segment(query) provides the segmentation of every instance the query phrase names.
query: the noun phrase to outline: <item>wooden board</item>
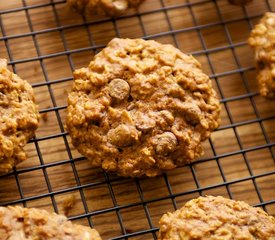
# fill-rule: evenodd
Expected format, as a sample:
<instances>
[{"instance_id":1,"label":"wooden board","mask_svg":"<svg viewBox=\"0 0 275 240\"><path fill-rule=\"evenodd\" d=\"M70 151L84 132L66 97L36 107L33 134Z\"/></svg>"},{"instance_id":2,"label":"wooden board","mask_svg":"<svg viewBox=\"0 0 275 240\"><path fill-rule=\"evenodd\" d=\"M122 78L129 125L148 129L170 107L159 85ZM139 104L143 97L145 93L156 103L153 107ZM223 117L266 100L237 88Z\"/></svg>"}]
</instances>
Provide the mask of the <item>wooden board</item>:
<instances>
[{"instance_id":1,"label":"wooden board","mask_svg":"<svg viewBox=\"0 0 275 240\"><path fill-rule=\"evenodd\" d=\"M264 207L271 215L275 215L275 168L274 164L275 118L275 102L267 100L257 94L256 71L254 67L253 53L246 43L250 30L251 24L255 24L263 13L269 10L268 2L274 12L275 1L256 0L245 8L231 6L224 0L217 1L197 0L149 0L139 9L140 15L136 15L134 11L130 11L128 15L113 21L107 18L97 16L87 17L88 24L83 25L83 18L66 7L65 1L37 0L0 1L0 16L2 23L0 34L0 57L11 60L16 73L33 84L38 104L43 116L36 134L37 141L29 143L26 148L30 159L18 166L17 182L14 173L0 178L0 205L11 203L65 213L62 207L68 196L75 195L76 204L69 214L77 223L88 224L86 213L90 214L92 223L100 232L104 239L113 238L124 233L135 233L157 227L159 218L167 211L173 211L175 207L180 207L188 200L201 194L229 196L230 192L234 199L246 201L254 206L261 202L272 202ZM202 64L204 71L212 77L213 84L222 102L221 127L212 134L210 141L205 142L205 154L193 167L188 166L168 172L166 176L161 176L151 179L125 179L106 175L99 169L93 169L85 159L71 146L70 139L64 129L64 121L66 113L66 97L72 83L72 70L87 65L94 55L94 45L99 50L115 36L134 38L147 37L165 43L175 44L184 52L193 53ZM132 239L154 239L152 233L132 237ZM173 198L168 197L173 194Z\"/></svg>"}]
</instances>

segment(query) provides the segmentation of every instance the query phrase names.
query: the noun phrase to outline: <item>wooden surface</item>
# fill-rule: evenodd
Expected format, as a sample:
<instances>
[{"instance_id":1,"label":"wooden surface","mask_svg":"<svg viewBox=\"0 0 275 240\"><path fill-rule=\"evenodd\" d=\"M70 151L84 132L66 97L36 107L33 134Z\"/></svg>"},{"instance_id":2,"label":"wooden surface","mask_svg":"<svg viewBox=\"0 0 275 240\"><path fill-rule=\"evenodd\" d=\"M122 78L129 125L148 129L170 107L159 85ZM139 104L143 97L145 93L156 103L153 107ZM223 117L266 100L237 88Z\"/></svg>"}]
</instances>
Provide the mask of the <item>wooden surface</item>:
<instances>
[{"instance_id":1,"label":"wooden surface","mask_svg":"<svg viewBox=\"0 0 275 240\"><path fill-rule=\"evenodd\" d=\"M249 23L244 17L245 11L251 19L251 23L255 24L263 13L269 9L265 1L256 0L244 9L230 5L224 0L217 1L216 5L211 1L192 0L190 9L184 0L149 0L140 8L141 18L133 15L112 21L96 21L104 18L96 16L90 17L86 26L81 25L83 18L67 9L65 2L57 1L54 8L50 5L37 8L31 8L27 12L21 9L25 1L16 0L0 1L0 11L19 8L16 12L0 14L3 27L0 32L0 57L15 61L14 70L23 78L33 84L39 109L44 112L36 136L39 141L30 143L25 147L30 158L19 166L18 183L13 173L0 179L0 205L11 202L30 207L37 207L64 214L63 204L69 196L74 195L77 203L69 213L69 218L91 212L91 221L105 239L120 236L123 232L134 233L158 226L158 220L163 213L174 210L174 206L180 207L188 200L203 194L222 195L228 198L231 191L233 199L246 201L252 205L275 200L275 166L272 157L275 147L265 147L275 142L275 102L264 99L257 94L256 73L253 60L253 53L246 43L250 29ZM212 149L209 141L205 142L205 155L193 167L187 166L167 173L167 178L161 176L151 179L122 179L115 176L107 176L99 169L92 169L87 161L71 146L69 136L60 133L64 132L64 125L59 126L64 121L66 113L66 97L71 85L72 68L78 68L87 65L94 54L91 48L92 44L101 47L116 35L115 26L119 29L120 36L134 38L147 36L163 43L177 44L182 51L194 54L201 63L205 72L213 77L213 84L223 102L220 128L211 135ZM25 0L27 6L50 3L50 0ZM266 205L265 210L275 216L275 203ZM247 97L238 100L226 101L231 98L249 93L253 93L251 98ZM150 233L130 238L133 239L155 239ZM88 219L84 217L74 221L87 225ZM174 202L168 197L171 193L176 194ZM270 6L275 10L275 1L269 0ZM198 187L194 179L194 173L201 191L195 191ZM161 11L162 5L168 6L169 10ZM113 206L123 206L118 211L113 210ZM190 10L194 15L197 23L193 22ZM59 28L59 26L76 25L73 27ZM182 3L181 9L172 7ZM175 29L175 35L170 34L171 28ZM59 111L53 111L52 107L58 107ZM196 24L200 27L200 31L195 30ZM206 55L205 48L212 50ZM31 30L35 33L35 37L29 34ZM221 25L221 16L226 24ZM10 38L5 42L4 34ZM64 82L53 82L64 78ZM119 222L123 224L125 229L121 229ZM227 47L230 43L234 44L232 48ZM67 152L66 143L71 147ZM59 133L58 137L48 138ZM45 82L51 82L48 88ZM148 204L139 204L144 200ZM259 124L258 118L264 119ZM212 156L219 156L217 161ZM77 161L70 161L71 156ZM78 185L84 186L80 191ZM26 36L18 37L18 33ZM27 201L21 202L22 197ZM220 171L224 173L224 180ZM56 202L57 209L53 209ZM145 26L142 30L141 23ZM70 54L64 54L68 50Z\"/></svg>"}]
</instances>

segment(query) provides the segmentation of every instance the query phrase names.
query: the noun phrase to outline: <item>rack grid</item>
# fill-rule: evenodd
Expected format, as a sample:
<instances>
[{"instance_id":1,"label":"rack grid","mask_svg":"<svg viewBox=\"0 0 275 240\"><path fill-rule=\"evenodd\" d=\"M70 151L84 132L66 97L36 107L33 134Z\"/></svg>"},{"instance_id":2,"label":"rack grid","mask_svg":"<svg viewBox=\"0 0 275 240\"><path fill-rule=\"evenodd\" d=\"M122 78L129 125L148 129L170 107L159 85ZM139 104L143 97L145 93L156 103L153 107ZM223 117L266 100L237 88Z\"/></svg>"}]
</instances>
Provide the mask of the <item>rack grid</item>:
<instances>
[{"instance_id":1,"label":"rack grid","mask_svg":"<svg viewBox=\"0 0 275 240\"><path fill-rule=\"evenodd\" d=\"M18 204L27 207L37 207L65 214L64 204L72 195L76 200L75 206L67 213L70 220L97 228L104 239L157 239L158 221L162 214L179 208L188 200L201 195L221 195L238 200L244 200L252 205L261 207L271 215L275 215L275 102L261 97L258 92L252 51L248 46L246 41L252 28L266 11L275 11L275 2L271 0L255 0L247 6L232 6L225 0L147 0L137 12L129 11L126 15L114 18L96 16L84 17L70 11L63 0L15 0L0 2L0 57L8 59L10 68L33 86L42 118L35 137L26 145L29 159L15 168L13 172L0 177L0 206ZM94 55L102 49L113 37L154 39L163 43L169 43L194 56L202 63L203 69L209 75L222 103L221 125L204 144L206 154L197 161L184 167L173 170L155 178L127 179L107 174L100 169L92 169L88 161L73 148L65 128L64 121L66 114L66 97L72 83L72 73L74 69L87 65Z\"/></svg>"}]
</instances>

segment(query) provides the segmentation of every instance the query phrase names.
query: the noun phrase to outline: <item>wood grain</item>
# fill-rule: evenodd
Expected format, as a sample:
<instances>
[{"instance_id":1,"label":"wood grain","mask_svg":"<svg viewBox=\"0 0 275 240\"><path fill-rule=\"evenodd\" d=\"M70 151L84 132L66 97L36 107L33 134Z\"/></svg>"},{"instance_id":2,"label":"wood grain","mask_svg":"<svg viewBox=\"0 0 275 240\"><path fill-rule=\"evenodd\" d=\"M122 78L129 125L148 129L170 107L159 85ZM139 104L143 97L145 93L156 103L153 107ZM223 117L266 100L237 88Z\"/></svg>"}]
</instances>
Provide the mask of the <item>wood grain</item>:
<instances>
[{"instance_id":1,"label":"wood grain","mask_svg":"<svg viewBox=\"0 0 275 240\"><path fill-rule=\"evenodd\" d=\"M131 10L129 16L119 18L115 22L103 17L97 16L88 17L86 26L81 25L83 18L66 7L65 1L57 0L54 8L49 4L43 7L31 8L27 11L21 9L25 1L28 6L51 3L51 0L0 1L0 11L18 8L16 12L1 14L3 28L0 32L0 57L18 62L13 66L16 73L33 84L37 102L43 114L39 128L36 133L37 142L30 142L26 147L29 159L18 166L18 184L14 173L0 178L0 206L10 202L31 207L36 207L64 213L63 204L68 196L75 195L76 204L69 214L76 222L88 225L88 218L82 214L89 213L91 222L100 232L104 240L126 233L134 233L158 226L158 221L162 214L182 205L187 201L202 194L222 195L228 198L231 191L233 199L246 201L251 205L275 200L275 167L273 158L275 147L265 147L275 142L275 102L267 100L257 94L237 100L228 101L222 104L221 127L211 135L211 140L204 143L206 153L193 167L187 166L168 172L166 176L161 176L151 179L122 179L115 176L108 176L99 169L93 169L88 162L72 147L64 129L64 121L66 114L66 99L72 83L72 72L74 68L86 66L95 54L92 50L92 44L99 47L97 51L117 35L115 23L120 37L138 38L146 36L162 42L176 45L184 52L193 53L202 64L204 71L212 77L213 84L221 99L229 99L249 93L257 93L256 72L254 68L253 53L246 43L250 30L249 22L244 18L244 10L239 7L229 5L225 0L216 1L190 0L191 7L183 0L148 0L140 9L140 18ZM255 0L244 9L250 18L254 25L268 8L265 1ZM275 216L275 203L266 205L265 210ZM134 237L130 239L155 239L150 233ZM274 1L268 1L274 12L275 5ZM160 10L163 4L168 7L167 11ZM236 44L231 48L225 47L232 43ZM59 32L60 26L68 26ZM169 198L170 194L175 194L174 198ZM3 33L9 38L6 42ZM194 15L196 23L192 17L191 10ZM32 27L34 34L29 34ZM200 31L195 30L198 24ZM221 24L221 16L225 24ZM171 35L171 29L176 31ZM55 106L60 110L54 111ZM28 16L32 24L28 23ZM50 138L56 134L60 136ZM98 22L101 18L106 20ZM174 7L181 4L180 8Z\"/></svg>"}]
</instances>

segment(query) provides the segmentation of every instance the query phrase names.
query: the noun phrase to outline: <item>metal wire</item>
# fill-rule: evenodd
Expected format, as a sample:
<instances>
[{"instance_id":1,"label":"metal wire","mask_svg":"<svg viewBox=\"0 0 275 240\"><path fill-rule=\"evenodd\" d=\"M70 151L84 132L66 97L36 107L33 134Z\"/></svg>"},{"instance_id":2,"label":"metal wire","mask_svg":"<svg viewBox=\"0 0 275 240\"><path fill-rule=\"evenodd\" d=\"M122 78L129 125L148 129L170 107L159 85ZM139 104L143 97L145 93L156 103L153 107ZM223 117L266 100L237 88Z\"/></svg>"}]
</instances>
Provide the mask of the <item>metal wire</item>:
<instances>
[{"instance_id":1,"label":"metal wire","mask_svg":"<svg viewBox=\"0 0 275 240\"><path fill-rule=\"evenodd\" d=\"M180 207L176 200L180 197L195 194L202 195L205 191L221 187L225 187L227 193L230 198L235 198L230 186L247 181L252 181L254 188L259 200L255 206L261 207L268 212L267 205L275 205L275 199L265 202L256 180L260 178L275 175L275 169L258 174L254 173L247 155L248 153L267 148L275 163L274 149L275 143L270 140L263 122L272 120L275 126L275 115L262 118L254 98L258 96L258 92L251 92L246 73L256 68L252 66L242 68L236 49L246 45L246 42L234 43L227 25L241 21L246 21L250 29L254 26L252 22L263 14L249 16L246 7L242 7L243 16L228 20L224 19L220 5L220 1L203 0L194 2L187 0L183 3L167 6L166 0L159 0L160 7L153 10L139 12L111 19L106 17L94 20L88 20L83 16L83 23L62 25L57 8L67 2L63 0L58 1L51 0L47 3L33 5L27 4L27 0L22 0L22 7L0 10L0 27L2 35L0 41L4 43L9 59L9 63L16 74L18 64L38 61L46 82L32 83L33 88L46 87L52 103L52 107L41 109L39 113L54 113L60 130L58 133L40 137L35 137L29 142L34 144L40 164L36 166L17 169L5 176L0 177L0 182L3 177L11 176L15 177L20 198L0 203L0 205L22 204L26 207L28 201L49 197L54 210L58 212L56 197L63 194L78 191L84 208L84 213L71 217L70 220L87 219L90 226L93 226L93 217L107 213L115 212L121 233L118 237L113 235L112 239L128 239L139 236L156 240L158 228L154 225L148 205L165 200L171 200L174 209ZM90 30L91 27L104 23L112 23L116 36L121 37L118 21L137 17L142 33L142 39L153 39L161 37L170 36L175 46L179 48L179 42L176 36L181 33L196 31L202 49L190 53L196 56L205 56L211 72L210 76L216 84L223 105L229 120L228 124L221 127L215 131L232 130L240 150L218 154L211 137L208 142L213 153L212 157L203 157L197 162L188 165L195 185L193 189L177 193L173 193L173 185L169 179L169 175L163 173L163 179L168 192L165 196L146 199L139 178L133 181L137 190L139 201L119 205L113 186L128 180L121 178L112 178L104 172L104 178L85 184L81 183L75 163L85 161L84 157L74 158L67 138L67 133L63 125L60 111L66 109L67 105L58 105L53 90L54 85L72 80L72 77L50 80L45 64L45 60L61 56L65 56L72 71L75 67L71 54L86 52L96 53L106 45L97 44ZM19 176L25 173L29 173L41 169L49 192L32 196L24 196ZM71 164L76 186L58 190L53 190L47 168L64 165ZM113 206L108 208L91 211L88 206L84 191L88 188L107 185L109 193ZM68 159L50 163L44 163L43 155L39 146L40 142L48 141L57 138L62 138L68 155ZM249 176L228 181L220 159L241 154L244 160ZM133 232L128 232L121 211L138 206L143 208L149 228ZM24 11L30 31L22 34L7 35L3 19L3 15ZM265 141L262 145L247 147L243 146L237 127L246 126L254 123L258 123ZM51 7L56 27L35 31L29 11L33 9L42 9L46 7ZM12 54L10 40L25 38L23 37L32 37L37 56L21 59L15 59ZM207 162L216 162L222 182L206 186L201 186L196 168L197 166ZM64 51L47 54L42 54L38 40L38 36L47 33L58 33L64 46ZM220 81L221 77L240 74L246 93L237 96L225 97ZM225 50L231 52L237 68L233 70L216 73L210 55ZM241 100L248 100L256 117L248 120L234 122L229 103ZM69 30L74 30L84 27L87 33L90 46L76 49L69 49L65 36L64 31ZM168 31L148 35L143 17L155 13L163 13L168 27ZM228 44L212 48L208 48L202 31L218 26L222 28ZM178 9L188 9L194 26L178 29L174 29L169 16L169 11ZM205 24L199 24L193 8L211 3L218 17L218 21ZM274 11L269 0L265 0L267 11Z\"/></svg>"}]
</instances>

